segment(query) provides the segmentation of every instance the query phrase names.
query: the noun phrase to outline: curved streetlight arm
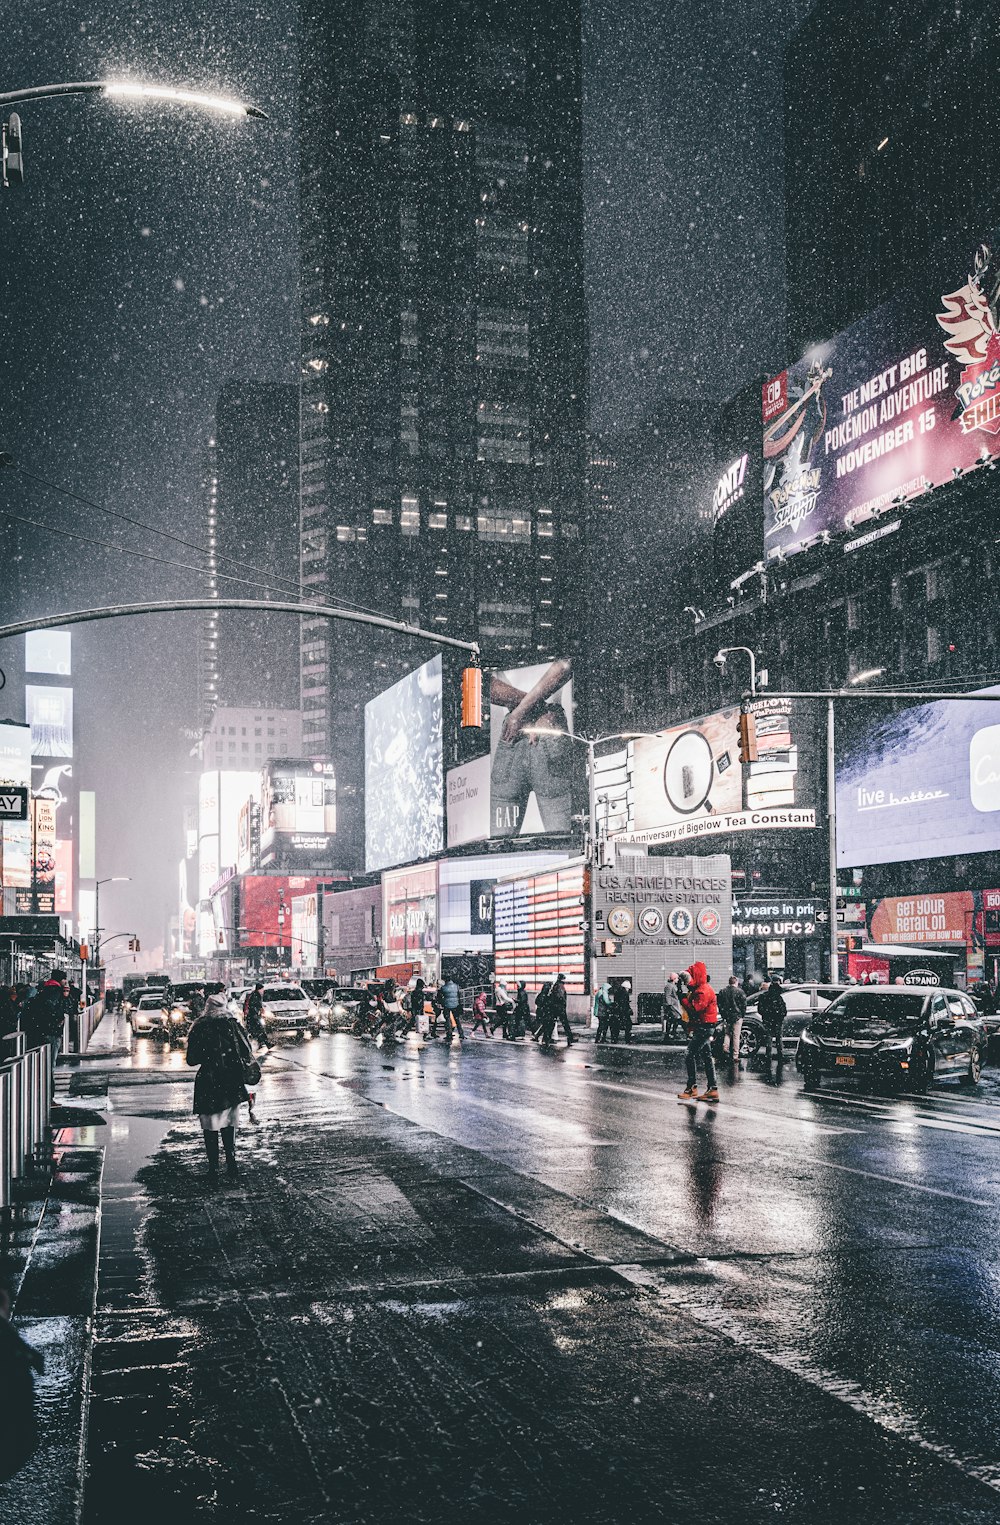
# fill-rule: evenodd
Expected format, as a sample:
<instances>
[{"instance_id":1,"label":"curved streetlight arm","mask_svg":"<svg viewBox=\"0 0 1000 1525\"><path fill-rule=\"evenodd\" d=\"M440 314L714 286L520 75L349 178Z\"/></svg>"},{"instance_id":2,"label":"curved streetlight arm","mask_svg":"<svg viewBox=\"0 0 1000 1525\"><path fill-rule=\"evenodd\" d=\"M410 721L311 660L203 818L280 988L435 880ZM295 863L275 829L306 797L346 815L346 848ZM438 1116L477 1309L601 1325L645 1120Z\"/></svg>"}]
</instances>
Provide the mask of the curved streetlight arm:
<instances>
[{"instance_id":1,"label":"curved streetlight arm","mask_svg":"<svg viewBox=\"0 0 1000 1525\"><path fill-rule=\"evenodd\" d=\"M169 86L159 86L139 81L112 81L81 81L37 86L0 93L0 107L28 101L52 99L70 95L86 95L101 94L111 98L159 100L235 116L267 120L267 114L258 107L231 99Z\"/></svg>"},{"instance_id":2,"label":"curved streetlight arm","mask_svg":"<svg viewBox=\"0 0 1000 1525\"><path fill-rule=\"evenodd\" d=\"M0 639L21 635L32 631L138 615L190 611L248 610L294 614L301 617L340 620L374 626L435 644L459 649L479 656L479 643L457 638L392 619L355 610L298 601L270 601L252 599L203 597L199 598L124 604L87 610L79 610L0 626Z\"/></svg>"}]
</instances>

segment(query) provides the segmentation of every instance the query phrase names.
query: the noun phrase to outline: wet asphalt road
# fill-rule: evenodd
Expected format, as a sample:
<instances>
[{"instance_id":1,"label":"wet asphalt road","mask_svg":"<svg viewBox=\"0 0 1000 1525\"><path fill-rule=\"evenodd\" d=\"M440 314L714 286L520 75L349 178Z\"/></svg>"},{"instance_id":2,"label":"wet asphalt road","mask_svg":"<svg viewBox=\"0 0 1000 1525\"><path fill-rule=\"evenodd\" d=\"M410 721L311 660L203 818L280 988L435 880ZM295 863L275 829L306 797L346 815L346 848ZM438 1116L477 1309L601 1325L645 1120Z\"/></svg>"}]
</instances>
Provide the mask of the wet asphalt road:
<instances>
[{"instance_id":1,"label":"wet asphalt road","mask_svg":"<svg viewBox=\"0 0 1000 1525\"><path fill-rule=\"evenodd\" d=\"M680 1050L534 1047L476 1040L414 1052L335 1035L269 1057L254 1126L240 1129L241 1181L209 1189L183 1059L138 1045L133 1059L82 1072L74 1087L106 1110L90 1134L107 1145L87 1520L106 1521L124 1496L145 1520L374 1521L995 1520L1000 1512L1000 1262L995 1228L1000 1200L1000 1090L991 1071L976 1094L942 1082L927 1099L884 1099L844 1087L806 1096L795 1071L723 1073L719 1108L679 1104Z\"/></svg>"}]
</instances>

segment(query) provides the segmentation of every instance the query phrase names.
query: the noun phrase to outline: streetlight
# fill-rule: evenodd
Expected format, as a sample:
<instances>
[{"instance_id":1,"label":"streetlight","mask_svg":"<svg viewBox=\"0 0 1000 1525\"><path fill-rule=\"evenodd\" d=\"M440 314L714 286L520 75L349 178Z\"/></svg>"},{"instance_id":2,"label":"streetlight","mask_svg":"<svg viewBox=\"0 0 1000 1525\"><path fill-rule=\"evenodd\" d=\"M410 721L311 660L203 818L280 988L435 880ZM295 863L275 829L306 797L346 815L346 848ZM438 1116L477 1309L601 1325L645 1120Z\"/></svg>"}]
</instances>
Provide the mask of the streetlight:
<instances>
[{"instance_id":1,"label":"streetlight","mask_svg":"<svg viewBox=\"0 0 1000 1525\"><path fill-rule=\"evenodd\" d=\"M107 99L141 103L150 101L189 107L202 111L241 119L252 118L267 120L267 114L257 106L229 97L210 94L173 86L126 80L104 80L51 84L0 92L0 108L28 101L47 100L73 95L100 95ZM2 158L0 162L0 188L25 182L20 116L12 111L9 120L0 124L2 139Z\"/></svg>"},{"instance_id":2,"label":"streetlight","mask_svg":"<svg viewBox=\"0 0 1000 1525\"><path fill-rule=\"evenodd\" d=\"M633 731L614 733L594 738L573 734L543 726L527 726L522 728L520 734L546 739L564 738L585 746L588 751L588 796L589 838L588 849L585 855L591 865L596 864L597 821L596 800L595 747L616 740L632 740L651 733Z\"/></svg>"},{"instance_id":3,"label":"streetlight","mask_svg":"<svg viewBox=\"0 0 1000 1525\"><path fill-rule=\"evenodd\" d=\"M192 91L181 87L155 85L139 81L119 80L106 80L51 84L4 92L0 92L0 106L35 100L44 100L79 94L100 94L109 99L138 100L152 100L188 106L240 118L253 118L267 120L267 114L256 106L228 97Z\"/></svg>"},{"instance_id":4,"label":"streetlight","mask_svg":"<svg viewBox=\"0 0 1000 1525\"><path fill-rule=\"evenodd\" d=\"M112 876L102 879L95 880L95 916L94 939L94 960L95 968L100 969L100 956L101 932L99 906L99 895L100 887L104 884L115 882L131 882L130 876Z\"/></svg>"}]
</instances>

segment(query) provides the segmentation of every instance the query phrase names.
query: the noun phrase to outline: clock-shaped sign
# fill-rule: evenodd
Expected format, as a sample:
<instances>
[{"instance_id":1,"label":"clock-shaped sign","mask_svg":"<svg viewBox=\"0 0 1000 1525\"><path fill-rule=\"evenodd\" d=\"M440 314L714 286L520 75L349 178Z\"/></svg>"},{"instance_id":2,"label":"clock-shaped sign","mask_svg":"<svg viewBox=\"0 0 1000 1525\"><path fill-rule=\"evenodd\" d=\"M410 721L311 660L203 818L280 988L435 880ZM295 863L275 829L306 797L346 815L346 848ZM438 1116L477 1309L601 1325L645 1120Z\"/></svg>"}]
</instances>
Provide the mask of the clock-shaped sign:
<instances>
[{"instance_id":1,"label":"clock-shaped sign","mask_svg":"<svg viewBox=\"0 0 1000 1525\"><path fill-rule=\"evenodd\" d=\"M607 925L612 934L618 937L623 937L632 931L634 924L633 913L626 907L618 906L610 910L607 916Z\"/></svg>"}]
</instances>

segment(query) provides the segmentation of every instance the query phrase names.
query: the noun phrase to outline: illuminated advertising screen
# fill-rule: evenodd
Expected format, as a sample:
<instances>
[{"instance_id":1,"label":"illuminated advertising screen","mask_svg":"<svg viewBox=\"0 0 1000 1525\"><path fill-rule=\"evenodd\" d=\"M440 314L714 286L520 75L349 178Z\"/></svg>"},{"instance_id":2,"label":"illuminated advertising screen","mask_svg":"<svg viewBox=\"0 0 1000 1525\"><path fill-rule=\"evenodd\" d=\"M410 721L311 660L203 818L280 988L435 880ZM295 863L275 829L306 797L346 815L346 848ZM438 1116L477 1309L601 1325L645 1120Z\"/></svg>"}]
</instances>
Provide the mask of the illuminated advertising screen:
<instances>
[{"instance_id":1,"label":"illuminated advertising screen","mask_svg":"<svg viewBox=\"0 0 1000 1525\"><path fill-rule=\"evenodd\" d=\"M762 532L760 513L762 477L760 406L760 383L755 382L724 404L715 421L713 433L715 469L710 507L713 530L713 547L716 575L726 588L737 578L763 559Z\"/></svg>"},{"instance_id":2,"label":"illuminated advertising screen","mask_svg":"<svg viewBox=\"0 0 1000 1525\"><path fill-rule=\"evenodd\" d=\"M438 864L432 863L386 873L383 877L383 965L419 964L424 980L436 983L439 969L438 892Z\"/></svg>"},{"instance_id":3,"label":"illuminated advertising screen","mask_svg":"<svg viewBox=\"0 0 1000 1525\"><path fill-rule=\"evenodd\" d=\"M292 904L291 962L295 965L306 967L316 967L318 959L318 895L312 894L293 897Z\"/></svg>"},{"instance_id":4,"label":"illuminated advertising screen","mask_svg":"<svg viewBox=\"0 0 1000 1525\"><path fill-rule=\"evenodd\" d=\"M337 832L337 795L335 769L333 762L296 759L279 759L266 765L261 775L260 846L262 863L272 862L280 849L286 849L303 862L328 857Z\"/></svg>"},{"instance_id":5,"label":"illuminated advertising screen","mask_svg":"<svg viewBox=\"0 0 1000 1525\"><path fill-rule=\"evenodd\" d=\"M249 795L259 785L259 774L249 770L207 770L199 779L198 836L199 867L198 882L199 899L207 899L213 886L223 870L236 867L239 854L240 815Z\"/></svg>"},{"instance_id":6,"label":"illuminated advertising screen","mask_svg":"<svg viewBox=\"0 0 1000 1525\"><path fill-rule=\"evenodd\" d=\"M367 871L373 871L440 854L444 845L442 659L437 656L368 703L365 710L365 831Z\"/></svg>"},{"instance_id":7,"label":"illuminated advertising screen","mask_svg":"<svg viewBox=\"0 0 1000 1525\"><path fill-rule=\"evenodd\" d=\"M998 696L996 703L973 699L932 702L873 719L872 706L841 706L837 725L837 863L849 867L994 851L1000 848L1000 687L983 690Z\"/></svg>"},{"instance_id":8,"label":"illuminated advertising screen","mask_svg":"<svg viewBox=\"0 0 1000 1525\"><path fill-rule=\"evenodd\" d=\"M575 790L582 793L585 756L582 748L573 742L573 686L569 661L559 661L491 674L488 687L490 703L490 752L470 763L448 771L448 847L489 839L508 839L540 835L569 836L572 829Z\"/></svg>"},{"instance_id":9,"label":"illuminated advertising screen","mask_svg":"<svg viewBox=\"0 0 1000 1525\"><path fill-rule=\"evenodd\" d=\"M30 884L31 862L31 820L23 822L0 822L0 887L21 889ZM9 785L19 788L31 788L31 734L28 726L0 720L0 785Z\"/></svg>"},{"instance_id":10,"label":"illuminated advertising screen","mask_svg":"<svg viewBox=\"0 0 1000 1525\"><path fill-rule=\"evenodd\" d=\"M737 832L815 828L817 821L816 802L817 714L808 702L763 697L751 705L757 732L758 760L741 765L738 741L739 708L729 708L629 743L625 792L618 783L608 790L628 793L624 828L612 833L622 841L647 844L679 842ZM597 761L597 791L602 794L604 770L620 775L620 756Z\"/></svg>"},{"instance_id":11,"label":"illuminated advertising screen","mask_svg":"<svg viewBox=\"0 0 1000 1525\"><path fill-rule=\"evenodd\" d=\"M62 630L44 630L29 632L25 638L25 672L68 677L71 673L71 632Z\"/></svg>"},{"instance_id":12,"label":"illuminated advertising screen","mask_svg":"<svg viewBox=\"0 0 1000 1525\"><path fill-rule=\"evenodd\" d=\"M767 558L794 553L823 534L843 536L882 516L881 534L905 501L950 479L955 471L1000 454L1000 329L998 323L996 256L983 262L977 255L966 272L957 269L950 289L930 296L898 295L763 385L764 543Z\"/></svg>"},{"instance_id":13,"label":"illuminated advertising screen","mask_svg":"<svg viewBox=\"0 0 1000 1525\"><path fill-rule=\"evenodd\" d=\"M73 758L73 691L70 687L25 685L25 704L26 720L31 729L31 756L49 758Z\"/></svg>"},{"instance_id":14,"label":"illuminated advertising screen","mask_svg":"<svg viewBox=\"0 0 1000 1525\"><path fill-rule=\"evenodd\" d=\"M276 948L290 948L292 941L292 898L315 891L317 878L298 875L250 876L235 881L239 888L237 906L239 921L235 939L237 947Z\"/></svg>"},{"instance_id":15,"label":"illuminated advertising screen","mask_svg":"<svg viewBox=\"0 0 1000 1525\"><path fill-rule=\"evenodd\" d=\"M493 903L495 970L512 988L522 979L532 992L561 973L565 975L568 994L582 994L585 989L585 904L583 864L578 864L496 883Z\"/></svg>"}]
</instances>

